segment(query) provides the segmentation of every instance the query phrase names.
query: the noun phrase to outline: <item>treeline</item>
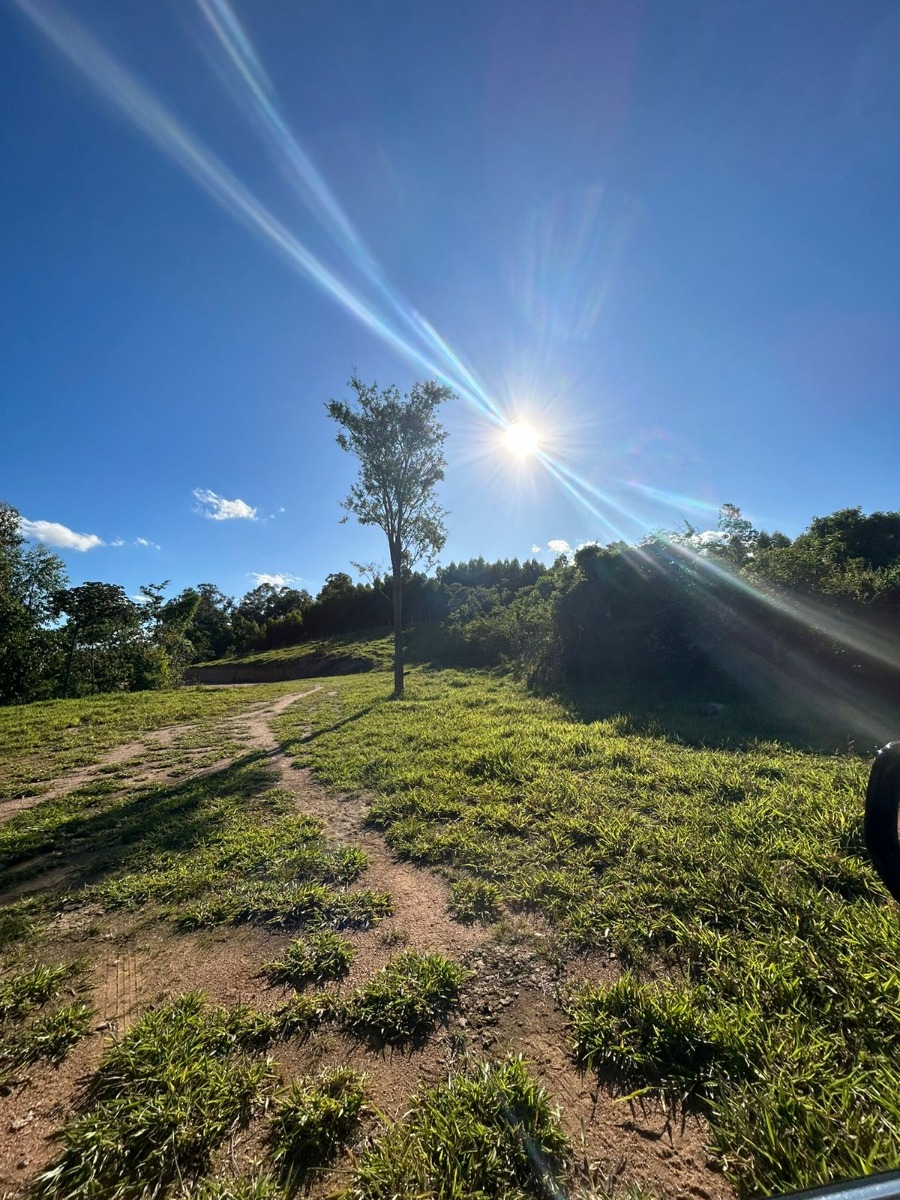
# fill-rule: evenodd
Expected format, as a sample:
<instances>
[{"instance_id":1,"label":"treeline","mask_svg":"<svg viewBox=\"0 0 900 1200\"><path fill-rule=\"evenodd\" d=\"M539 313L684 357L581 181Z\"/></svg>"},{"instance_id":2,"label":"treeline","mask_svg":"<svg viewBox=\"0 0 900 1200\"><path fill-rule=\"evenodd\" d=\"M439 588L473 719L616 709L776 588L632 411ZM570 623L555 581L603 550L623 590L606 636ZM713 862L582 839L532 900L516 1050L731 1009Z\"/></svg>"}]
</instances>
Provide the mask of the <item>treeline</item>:
<instances>
[{"instance_id":1,"label":"treeline","mask_svg":"<svg viewBox=\"0 0 900 1200\"><path fill-rule=\"evenodd\" d=\"M505 606L456 630L460 647L473 663L511 662L520 666L536 684L609 687L660 700L691 698L720 701L749 697L811 726L839 728L880 739L897 735L900 671L900 512L866 514L854 507L814 520L798 538L756 530L733 504L721 508L716 531L692 529L651 535L638 544L585 545Z\"/></svg>"},{"instance_id":2,"label":"treeline","mask_svg":"<svg viewBox=\"0 0 900 1200\"><path fill-rule=\"evenodd\" d=\"M201 583L167 599L167 583L143 585L137 599L129 597L120 585L93 581L69 588L62 559L42 545L29 545L20 533L20 515L13 507L0 504L0 704L112 691L163 688L179 682L190 663L296 645L309 640L390 627L392 617L390 576L356 584L347 573L331 573L315 598L304 589L261 584L238 599L227 596L214 583ZM405 586L404 615L406 625L461 623L508 605L520 591L531 586L547 569L537 560L488 563L478 559L438 569L435 576L414 573Z\"/></svg>"},{"instance_id":3,"label":"treeline","mask_svg":"<svg viewBox=\"0 0 900 1200\"><path fill-rule=\"evenodd\" d=\"M512 665L539 686L610 686L658 698L730 699L749 694L769 705L830 714L849 728L872 730L874 736L895 734L894 699L900 692L900 512L871 513L853 507L816 519L795 539L755 529L734 505L724 505L715 532L690 528L653 534L636 544L586 545L547 568L536 560L452 563L430 576L413 573L405 588L404 617L407 626L441 626L447 655L470 665ZM206 582L166 599L164 584L143 586L139 604L113 584L89 583L69 588L60 559L41 545L28 545L19 534L18 512L0 505L0 703L103 691L170 686L194 662L296 645L314 639L391 627L390 577L355 582L346 573L332 573L314 598L307 590L263 584L236 600Z\"/></svg>"}]
</instances>

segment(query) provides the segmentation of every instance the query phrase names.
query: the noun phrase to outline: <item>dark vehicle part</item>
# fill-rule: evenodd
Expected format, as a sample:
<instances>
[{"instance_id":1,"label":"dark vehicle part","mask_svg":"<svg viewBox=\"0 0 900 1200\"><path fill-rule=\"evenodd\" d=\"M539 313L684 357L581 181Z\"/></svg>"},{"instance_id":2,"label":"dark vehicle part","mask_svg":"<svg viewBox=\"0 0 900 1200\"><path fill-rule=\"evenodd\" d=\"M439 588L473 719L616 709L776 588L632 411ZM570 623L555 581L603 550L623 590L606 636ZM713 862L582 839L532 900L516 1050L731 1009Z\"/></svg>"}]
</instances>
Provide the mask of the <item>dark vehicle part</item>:
<instances>
[{"instance_id":1,"label":"dark vehicle part","mask_svg":"<svg viewBox=\"0 0 900 1200\"><path fill-rule=\"evenodd\" d=\"M893 898L900 903L900 841L898 837L898 809L900 805L900 741L892 741L879 751L872 765L866 796L864 827L864 840L873 865Z\"/></svg>"}]
</instances>

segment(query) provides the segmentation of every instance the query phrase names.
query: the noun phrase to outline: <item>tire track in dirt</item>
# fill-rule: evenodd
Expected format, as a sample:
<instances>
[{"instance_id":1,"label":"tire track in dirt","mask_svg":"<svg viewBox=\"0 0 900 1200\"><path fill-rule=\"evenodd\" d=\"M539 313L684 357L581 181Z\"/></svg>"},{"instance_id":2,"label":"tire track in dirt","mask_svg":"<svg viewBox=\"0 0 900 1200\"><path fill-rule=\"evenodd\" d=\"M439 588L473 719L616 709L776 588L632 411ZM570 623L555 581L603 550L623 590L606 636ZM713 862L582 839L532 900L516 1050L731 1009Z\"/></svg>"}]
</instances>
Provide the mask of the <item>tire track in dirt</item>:
<instances>
[{"instance_id":1,"label":"tire track in dirt","mask_svg":"<svg viewBox=\"0 0 900 1200\"><path fill-rule=\"evenodd\" d=\"M61 798L102 778L107 768L126 764L129 760L143 756L152 750L172 746L178 738L198 728L200 722L189 722L165 727L148 733L143 738L126 742L114 747L92 763L69 771L46 790L38 794L0 800L0 824L22 811L33 808L46 801ZM249 747L270 750L271 734L267 722L272 717L277 716L298 699L320 689L319 685L300 693L292 693L273 702L254 705L242 714L224 719L217 727L219 732L226 732L246 741ZM141 772L141 787L169 779L168 769L151 767ZM222 769L234 760L227 757L197 771L186 771L193 778L201 778ZM197 758L205 751L200 746L193 752ZM121 791L133 787L133 782Z\"/></svg>"}]
</instances>

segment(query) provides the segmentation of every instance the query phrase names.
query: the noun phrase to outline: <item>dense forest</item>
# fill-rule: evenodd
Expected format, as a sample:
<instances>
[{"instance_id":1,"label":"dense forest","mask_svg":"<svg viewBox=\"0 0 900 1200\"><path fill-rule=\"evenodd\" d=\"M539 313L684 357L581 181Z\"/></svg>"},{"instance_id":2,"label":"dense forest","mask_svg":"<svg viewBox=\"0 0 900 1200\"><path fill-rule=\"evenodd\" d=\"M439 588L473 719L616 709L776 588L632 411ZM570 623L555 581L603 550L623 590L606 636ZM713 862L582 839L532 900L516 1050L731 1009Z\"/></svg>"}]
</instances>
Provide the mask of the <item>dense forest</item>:
<instances>
[{"instance_id":1,"label":"dense forest","mask_svg":"<svg viewBox=\"0 0 900 1200\"><path fill-rule=\"evenodd\" d=\"M657 531L636 544L585 545L547 568L537 560L451 563L430 574L411 573L404 594L404 624L441 628L443 653L463 663L513 666L538 685L608 684L651 691L661 699L689 696L729 699L739 695L790 705L800 695L813 706L848 707L857 712L872 710L897 682L897 619L900 614L900 512L866 514L854 507L813 519L797 538L754 529L733 504L720 509L717 531ZM207 581L167 598L165 584L145 584L137 601L120 586L96 581L69 588L62 561L44 546L24 541L15 508L0 507L0 701L4 704L106 691L157 688L176 684L190 663L298 645L311 640L389 627L391 619L391 578L356 582L345 572L331 573L315 598L303 589L262 584L235 600Z\"/></svg>"}]
</instances>

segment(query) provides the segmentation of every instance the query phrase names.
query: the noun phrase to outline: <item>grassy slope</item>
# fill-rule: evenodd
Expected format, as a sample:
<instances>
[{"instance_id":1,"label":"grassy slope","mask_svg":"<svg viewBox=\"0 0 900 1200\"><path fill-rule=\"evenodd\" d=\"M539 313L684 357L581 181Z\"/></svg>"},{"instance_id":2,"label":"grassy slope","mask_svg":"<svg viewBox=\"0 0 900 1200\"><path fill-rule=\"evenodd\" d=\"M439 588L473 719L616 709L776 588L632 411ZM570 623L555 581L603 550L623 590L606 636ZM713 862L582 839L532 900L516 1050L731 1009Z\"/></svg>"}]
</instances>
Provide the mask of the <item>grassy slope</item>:
<instances>
[{"instance_id":1,"label":"grassy slope","mask_svg":"<svg viewBox=\"0 0 900 1200\"><path fill-rule=\"evenodd\" d=\"M568 996L575 1053L589 1066L613 1074L630 1090L659 1089L709 1112L718 1156L742 1190L772 1192L900 1164L900 926L863 854L860 820L867 764L856 758L814 755L763 742L725 750L685 744L628 717L582 722L555 702L532 697L511 680L472 673L414 670L404 702L389 702L383 675L341 679L337 697L311 697L315 735L295 751L330 787L371 793L371 819L399 855L483 881L509 906L537 909L556 926L565 952L596 951L626 967L622 981L610 987L586 987ZM281 732L292 733L297 717L286 717Z\"/></svg>"},{"instance_id":2,"label":"grassy slope","mask_svg":"<svg viewBox=\"0 0 900 1200\"><path fill-rule=\"evenodd\" d=\"M364 660L374 668L386 669L392 664L393 638L386 635L363 633L325 639L318 639L272 650L262 651L236 656L229 656L194 665L200 667L290 662L306 659L326 660L353 657Z\"/></svg>"},{"instance_id":3,"label":"grassy slope","mask_svg":"<svg viewBox=\"0 0 900 1200\"><path fill-rule=\"evenodd\" d=\"M573 1054L629 1091L659 1090L710 1115L716 1155L744 1193L769 1193L900 1163L900 928L863 855L860 832L866 764L850 757L825 757L759 741L740 745L742 713L709 722L690 712L668 712L668 733L649 716L579 717L577 709L531 695L506 677L416 667L403 702L388 701L389 678L382 672L336 679L280 720L276 727L289 748L329 786L371 794L371 818L400 856L438 867L481 891L458 894L544 914L558 932L560 955L575 960L584 952L625 969L614 985L578 987L563 997L571 1017ZM256 753L211 778L155 785L121 795L95 784L66 800L48 802L4 825L0 858L17 873L90 850L80 902L195 925L259 921L301 925L377 920L379 897L359 892L360 913L346 911L345 888L366 867L356 850L329 847L310 818L289 816L289 799L275 791L263 756ZM297 688L285 685L107 697L0 711L0 775L7 794L17 794L148 730L183 721L199 722L194 736L220 754L218 720L227 713ZM27 909L38 922L56 909L50 898ZM363 1169L358 1194L381 1194ZM28 941L10 948L21 965L30 954ZM389 1176L388 1166L373 1158L370 1171ZM727 748L701 746L705 734Z\"/></svg>"}]
</instances>

